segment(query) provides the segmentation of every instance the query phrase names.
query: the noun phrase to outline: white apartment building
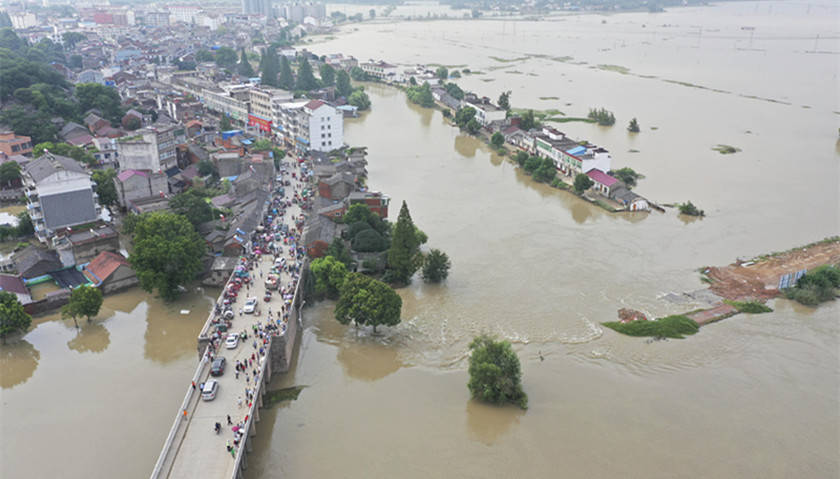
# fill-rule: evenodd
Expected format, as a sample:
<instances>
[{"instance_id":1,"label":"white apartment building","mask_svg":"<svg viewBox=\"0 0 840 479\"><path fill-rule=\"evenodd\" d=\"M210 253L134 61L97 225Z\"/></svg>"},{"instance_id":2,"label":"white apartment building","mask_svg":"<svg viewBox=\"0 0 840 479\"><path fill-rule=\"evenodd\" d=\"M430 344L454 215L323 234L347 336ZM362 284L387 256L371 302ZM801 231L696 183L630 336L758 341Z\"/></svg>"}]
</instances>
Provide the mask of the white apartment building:
<instances>
[{"instance_id":1,"label":"white apartment building","mask_svg":"<svg viewBox=\"0 0 840 479\"><path fill-rule=\"evenodd\" d=\"M27 199L27 210L32 220L36 236L42 242L46 243L59 229L87 223L97 220L101 211L90 175L78 162L70 158L46 152L39 158L29 163L23 170L24 193Z\"/></svg>"},{"instance_id":2,"label":"white apartment building","mask_svg":"<svg viewBox=\"0 0 840 479\"><path fill-rule=\"evenodd\" d=\"M155 125L137 131L135 135L128 137L122 137L117 140L117 150L120 170L136 170L165 171L177 166L176 145L186 141L184 127L177 125Z\"/></svg>"},{"instance_id":3,"label":"white apartment building","mask_svg":"<svg viewBox=\"0 0 840 479\"><path fill-rule=\"evenodd\" d=\"M370 61L362 63L359 65L362 70L369 75L383 81L392 82L402 82L402 76L397 66L381 61L376 62Z\"/></svg>"},{"instance_id":4,"label":"white apartment building","mask_svg":"<svg viewBox=\"0 0 840 479\"><path fill-rule=\"evenodd\" d=\"M301 151L315 151L326 152L334 150L343 146L343 113L336 108L320 100L310 100L310 101L287 103L279 105L280 112L277 116L277 135L282 136L288 146Z\"/></svg>"}]
</instances>

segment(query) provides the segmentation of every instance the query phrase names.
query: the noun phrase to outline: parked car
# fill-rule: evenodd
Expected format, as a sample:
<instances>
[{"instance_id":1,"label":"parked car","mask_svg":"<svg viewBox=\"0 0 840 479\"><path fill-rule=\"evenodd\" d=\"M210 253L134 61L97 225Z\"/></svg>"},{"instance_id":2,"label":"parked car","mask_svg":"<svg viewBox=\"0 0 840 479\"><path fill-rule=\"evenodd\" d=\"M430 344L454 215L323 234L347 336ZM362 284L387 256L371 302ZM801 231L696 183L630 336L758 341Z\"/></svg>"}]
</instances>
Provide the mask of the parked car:
<instances>
[{"instance_id":1,"label":"parked car","mask_svg":"<svg viewBox=\"0 0 840 479\"><path fill-rule=\"evenodd\" d=\"M247 298L243 308L244 313L251 314L255 314L258 303L258 298L252 297Z\"/></svg>"},{"instance_id":2,"label":"parked car","mask_svg":"<svg viewBox=\"0 0 840 479\"><path fill-rule=\"evenodd\" d=\"M221 376L224 372L226 364L226 359L223 357L218 357L214 359L211 367L210 374L213 376Z\"/></svg>"},{"instance_id":3,"label":"parked car","mask_svg":"<svg viewBox=\"0 0 840 479\"><path fill-rule=\"evenodd\" d=\"M215 379L211 379L205 382L202 390L202 399L206 401L210 401L216 398L219 387L218 383Z\"/></svg>"},{"instance_id":4,"label":"parked car","mask_svg":"<svg viewBox=\"0 0 840 479\"><path fill-rule=\"evenodd\" d=\"M227 337L225 343L226 348L229 349L235 349L238 345L239 339L239 335L235 333L230 333Z\"/></svg>"}]
</instances>

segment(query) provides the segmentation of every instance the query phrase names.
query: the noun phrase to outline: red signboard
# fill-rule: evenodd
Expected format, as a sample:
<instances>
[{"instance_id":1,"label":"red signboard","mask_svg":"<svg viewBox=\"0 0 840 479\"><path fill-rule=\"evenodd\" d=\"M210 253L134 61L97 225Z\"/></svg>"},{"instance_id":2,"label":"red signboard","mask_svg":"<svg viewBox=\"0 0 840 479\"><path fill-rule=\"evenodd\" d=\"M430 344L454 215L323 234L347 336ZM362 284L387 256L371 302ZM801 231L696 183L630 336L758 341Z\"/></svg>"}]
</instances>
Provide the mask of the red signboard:
<instances>
[{"instance_id":1,"label":"red signboard","mask_svg":"<svg viewBox=\"0 0 840 479\"><path fill-rule=\"evenodd\" d=\"M248 122L249 126L258 126L260 130L267 133L271 133L272 121L250 114L249 114L248 118Z\"/></svg>"}]
</instances>

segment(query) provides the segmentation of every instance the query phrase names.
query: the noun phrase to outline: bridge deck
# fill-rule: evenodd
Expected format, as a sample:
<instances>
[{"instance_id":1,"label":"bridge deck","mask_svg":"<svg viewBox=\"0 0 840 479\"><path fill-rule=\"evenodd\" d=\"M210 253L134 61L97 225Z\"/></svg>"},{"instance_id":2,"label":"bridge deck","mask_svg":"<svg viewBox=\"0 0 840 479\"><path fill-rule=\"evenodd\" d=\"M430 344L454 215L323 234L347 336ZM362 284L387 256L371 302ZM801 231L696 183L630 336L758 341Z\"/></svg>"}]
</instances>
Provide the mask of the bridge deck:
<instances>
[{"instance_id":1,"label":"bridge deck","mask_svg":"<svg viewBox=\"0 0 840 479\"><path fill-rule=\"evenodd\" d=\"M249 289L243 285L233 306L235 314L230 331L240 333L247 330L248 337L245 341L241 340L235 349L226 349L223 338L216 349L216 357L225 357L227 362L224 374L215 378L220 384L215 400L205 401L200 399L199 381L188 407L185 427L180 440L176 439L172 446L176 451L167 478L235 478L235 456L226 450L227 441L233 446L234 434L231 426L227 425L227 414L234 424L243 423L249 410L245 390L255 388L254 368L261 377L259 349L262 340L254 337L252 326L261 322L264 326L269 322L267 313L270 307L275 322L282 309L283 300L279 292L284 287L291 284L293 279L289 273L282 272L279 290L274 291L270 302L262 301L266 289L264 281L273 266L273 255L266 254L259 257L252 272L253 279ZM284 217L275 219L275 224L281 220L292 228L301 211L298 205L294 204L286 210ZM236 379L235 366L237 360L244 362L254 353L258 360L247 370L250 381L246 383L246 373L240 373ZM256 314L239 314L248 296L257 297L259 306ZM202 383L210 378L208 362L199 376ZM214 433L214 426L217 421L223 426L220 434ZM283 246L283 256L290 260L288 244ZM288 187L286 197L290 198L292 194ZM242 406L238 406L238 398L242 398ZM257 347L252 346L256 338ZM268 362L268 353L264 358Z\"/></svg>"}]
</instances>

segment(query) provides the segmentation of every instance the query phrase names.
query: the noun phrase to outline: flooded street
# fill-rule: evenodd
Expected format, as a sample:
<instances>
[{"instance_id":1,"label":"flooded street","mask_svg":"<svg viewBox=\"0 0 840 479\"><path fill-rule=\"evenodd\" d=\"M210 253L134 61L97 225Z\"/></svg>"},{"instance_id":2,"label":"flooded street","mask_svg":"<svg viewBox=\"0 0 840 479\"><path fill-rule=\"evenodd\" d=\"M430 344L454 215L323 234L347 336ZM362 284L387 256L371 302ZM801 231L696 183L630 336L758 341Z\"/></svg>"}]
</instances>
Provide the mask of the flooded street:
<instances>
[{"instance_id":1,"label":"flooded street","mask_svg":"<svg viewBox=\"0 0 840 479\"><path fill-rule=\"evenodd\" d=\"M110 477L118 471L120 477L145 478L149 475L196 366L196 337L218 292L212 289L191 293L172 305L164 304L154 297L136 288L106 298L99 316L89 323L79 320L80 330L76 332L72 320L62 321L58 313L34 319L32 328L22 341L0 347L0 395L3 413L0 417L0 438L3 442L0 477L61 477L65 478ZM189 315L180 315L182 309L191 310Z\"/></svg>"},{"instance_id":2,"label":"flooded street","mask_svg":"<svg viewBox=\"0 0 840 479\"><path fill-rule=\"evenodd\" d=\"M394 206L406 199L416 224L430 236L428 246L443 249L452 258L453 270L444 286L427 286L418 281L403 290L403 323L376 339L337 324L327 302L308 309L297 369L271 387L306 385L298 400L266 413L248 477L267 478L279 473L291 477L474 477L498 470L498 475L556 477L559 470L570 477L664 477L708 475L715 477L835 477L838 470L838 304L831 303L814 310L777 299L774 314L738 317L708 326L689 340L650 343L600 328L599 322L614 319L619 307L635 307L656 316L693 309L696 305L668 303L658 296L702 288L697 268L806 243L838 233L838 155L836 151L836 56L803 54L805 40L774 41L744 55L766 70L732 70L735 38L703 39L703 49L636 42L635 51L601 52L614 38L598 38L600 17L576 18L577 44L566 29L557 33L565 49L591 43L574 56L592 63L622 64L634 71L700 83L739 94L722 93L540 58L528 58L515 67L536 75L512 75L500 70L462 79L460 85L495 96L510 88L515 106L541 107L539 97L557 95L571 116L584 116L589 106L606 106L620 119L611 130L581 123L560 124L560 129L611 149L615 166L630 166L646 175L636 190L657 202L694 201L709 217L693 221L669 212L610 215L563 192L536 183L474 139L445 124L440 113L410 105L399 90L369 84L373 111L345 126L349 144L369 146L369 185L390 195ZM494 56L553 48L546 22L517 24L517 32L531 32L526 40L490 36L502 24L443 22L361 26L343 38L313 47L318 54L338 52L405 63L438 62L488 71ZM496 409L469 402L465 353L472 336L486 331L511 340L522 358L530 410ZM608 22L640 26L640 17L685 29L705 19L707 28L736 29L729 11L695 17L686 9L659 16L632 14L608 17ZM785 57L800 72L762 81ZM647 125L639 136L629 136L623 128L632 115ZM710 148L722 142L744 150L734 155L721 155ZM695 65L671 65L673 78L664 71L672 59ZM817 75L820 81L808 88L804 74ZM792 103L746 98L743 93ZM753 9L754 3L719 7Z\"/></svg>"},{"instance_id":3,"label":"flooded street","mask_svg":"<svg viewBox=\"0 0 840 479\"><path fill-rule=\"evenodd\" d=\"M483 72L457 80L461 87L495 97L509 89L514 108L558 109L570 117L585 116L590 107L606 107L618 118L613 128L573 122L554 125L571 135L609 148L615 169L626 165L645 175L635 191L659 203L692 201L709 216L690 220L673 212L610 214L567 193L537 183L481 143L446 124L440 112L413 106L398 89L369 83L372 111L345 123L345 143L368 147L368 185L391 196L391 220L405 199L415 223L453 260L449 279L442 285L413 284L398 291L403 300L402 323L376 337L335 322L330 301L307 306L296 362L287 375L276 377L270 387L305 386L298 399L263 411L246 476L250 478L365 477L629 477L824 478L840 476L840 323L840 302L809 309L782 299L770 302L774 313L740 316L707 326L689 339L651 343L600 327L625 306L656 316L688 311L699 305L667 302L662 295L703 288L697 269L805 244L840 232L840 145L838 141L838 7L828 2L741 2L712 7L676 9L662 14L585 15L537 22L487 21L368 23L347 27L336 39L307 46L318 54L341 53L404 64L437 63ZM0 441L0 477L149 477L196 366L196 337L218 292L207 288L168 306L137 288L107 298L98 319L77 330L57 314L37 319L21 342L0 347ZM468 399L466 347L479 332L510 339L521 360L530 409L493 408ZM711 148L726 143L743 151L723 156ZM637 116L643 132L629 136L624 127Z\"/></svg>"}]
</instances>

